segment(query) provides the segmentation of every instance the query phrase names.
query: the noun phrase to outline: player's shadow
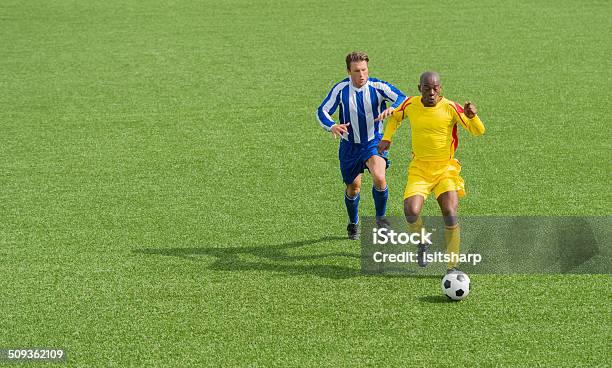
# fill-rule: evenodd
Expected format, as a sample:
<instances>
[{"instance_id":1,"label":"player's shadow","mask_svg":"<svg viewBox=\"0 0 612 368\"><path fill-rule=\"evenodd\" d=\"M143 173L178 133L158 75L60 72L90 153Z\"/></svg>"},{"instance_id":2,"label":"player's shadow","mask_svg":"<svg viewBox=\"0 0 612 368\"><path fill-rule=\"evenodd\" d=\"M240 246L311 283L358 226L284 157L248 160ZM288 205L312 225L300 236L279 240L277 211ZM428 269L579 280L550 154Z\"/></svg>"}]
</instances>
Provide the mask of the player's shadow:
<instances>
[{"instance_id":1,"label":"player's shadow","mask_svg":"<svg viewBox=\"0 0 612 368\"><path fill-rule=\"evenodd\" d=\"M362 276L358 262L352 267L329 263L330 260L335 261L339 258L346 258L356 260L360 260L361 255L354 251L339 251L314 254L289 254L293 250L298 251L303 248L320 243L345 240L345 237L333 236L327 236L316 239L297 241L273 245L253 246L219 247L156 248L145 248L133 249L134 253L149 255L157 255L177 257L192 261L198 261L206 257L214 257L213 261L207 265L208 269L216 271L265 271L281 273L289 275L303 275L308 274L331 279L343 279ZM378 275L376 276L391 277L438 278L434 275L404 274L402 275Z\"/></svg>"}]
</instances>

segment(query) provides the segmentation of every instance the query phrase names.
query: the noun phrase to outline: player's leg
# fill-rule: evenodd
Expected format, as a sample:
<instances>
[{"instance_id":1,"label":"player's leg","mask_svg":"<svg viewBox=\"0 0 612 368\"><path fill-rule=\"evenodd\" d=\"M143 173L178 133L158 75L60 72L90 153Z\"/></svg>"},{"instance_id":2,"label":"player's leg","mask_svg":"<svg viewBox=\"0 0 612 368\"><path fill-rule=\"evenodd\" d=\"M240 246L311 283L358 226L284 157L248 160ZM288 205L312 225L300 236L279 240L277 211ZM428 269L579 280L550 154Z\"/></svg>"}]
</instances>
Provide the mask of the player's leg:
<instances>
[{"instance_id":1,"label":"player's leg","mask_svg":"<svg viewBox=\"0 0 612 368\"><path fill-rule=\"evenodd\" d=\"M434 188L434 192L441 210L445 224L445 240L447 252L451 256L451 260L448 264L448 269L452 270L456 268L458 264L458 258L460 254L460 228L458 222L457 215L459 199L465 195L465 189L464 180L460 177L461 166L456 159L452 159L445 166L439 182Z\"/></svg>"},{"instance_id":2,"label":"player's leg","mask_svg":"<svg viewBox=\"0 0 612 368\"><path fill-rule=\"evenodd\" d=\"M404 193L404 212L408 225L409 231L413 233L422 231L423 223L421 216L420 216L423 204L430 192L433 186L433 180L429 174L430 169L429 164L413 160L408 169L408 178L406 187ZM422 243L418 245L417 261L420 267L426 267L428 263L426 257L429 244Z\"/></svg>"},{"instance_id":3,"label":"player's leg","mask_svg":"<svg viewBox=\"0 0 612 368\"><path fill-rule=\"evenodd\" d=\"M404 213L409 226L413 226L415 224L422 223L420 216L423 204L434 186L434 181L428 174L430 169L427 163L413 160L408 167L408 172L407 183L404 192Z\"/></svg>"},{"instance_id":4,"label":"player's leg","mask_svg":"<svg viewBox=\"0 0 612 368\"><path fill-rule=\"evenodd\" d=\"M420 215L425 198L423 195L414 195L404 199L404 212L408 225L409 231L412 233L420 233L423 227L423 222ZM420 267L426 267L428 263L426 257L427 252L429 245L422 243L418 245L417 260Z\"/></svg>"},{"instance_id":5,"label":"player's leg","mask_svg":"<svg viewBox=\"0 0 612 368\"><path fill-rule=\"evenodd\" d=\"M448 269L455 269L459 263L458 259L460 252L460 229L458 223L457 215L459 198L457 191L452 190L440 194L437 198L438 203L442 213L445 225L445 238L447 253L452 257L448 264Z\"/></svg>"},{"instance_id":6,"label":"player's leg","mask_svg":"<svg viewBox=\"0 0 612 368\"><path fill-rule=\"evenodd\" d=\"M409 226L412 226L420 221L421 225L422 223L420 215L424 201L424 197L421 195L412 195L404 200L404 213Z\"/></svg>"},{"instance_id":7,"label":"player's leg","mask_svg":"<svg viewBox=\"0 0 612 368\"><path fill-rule=\"evenodd\" d=\"M360 148L348 143L347 141L341 141L339 149L340 168L343 180L346 186L344 197L346 207L349 220L347 227L347 231L349 239L355 240L359 239L359 231L358 227L359 219L358 211L361 185L361 174L363 171L363 163L360 159Z\"/></svg>"},{"instance_id":8,"label":"player's leg","mask_svg":"<svg viewBox=\"0 0 612 368\"><path fill-rule=\"evenodd\" d=\"M379 155L373 155L366 161L366 165L372 176L373 182L372 193L375 205L377 224L378 227L388 227L389 225L386 219L384 219L386 213L386 209L388 197L388 188L386 180L386 176L387 160Z\"/></svg>"},{"instance_id":9,"label":"player's leg","mask_svg":"<svg viewBox=\"0 0 612 368\"><path fill-rule=\"evenodd\" d=\"M454 226L458 224L457 215L459 198L456 191L448 191L441 194L437 197L437 201L441 210L446 227L447 226Z\"/></svg>"},{"instance_id":10,"label":"player's leg","mask_svg":"<svg viewBox=\"0 0 612 368\"><path fill-rule=\"evenodd\" d=\"M359 237L359 232L358 225L359 221L358 208L360 196L361 184L361 174L356 176L354 180L351 184L347 184L344 197L348 215L349 219L349 223L347 226L347 231L349 239L353 240L357 240Z\"/></svg>"},{"instance_id":11,"label":"player's leg","mask_svg":"<svg viewBox=\"0 0 612 368\"><path fill-rule=\"evenodd\" d=\"M423 222L420 215L425 198L421 195L414 195L409 197L404 200L404 213L408 226L410 232L420 232L423 226Z\"/></svg>"}]
</instances>

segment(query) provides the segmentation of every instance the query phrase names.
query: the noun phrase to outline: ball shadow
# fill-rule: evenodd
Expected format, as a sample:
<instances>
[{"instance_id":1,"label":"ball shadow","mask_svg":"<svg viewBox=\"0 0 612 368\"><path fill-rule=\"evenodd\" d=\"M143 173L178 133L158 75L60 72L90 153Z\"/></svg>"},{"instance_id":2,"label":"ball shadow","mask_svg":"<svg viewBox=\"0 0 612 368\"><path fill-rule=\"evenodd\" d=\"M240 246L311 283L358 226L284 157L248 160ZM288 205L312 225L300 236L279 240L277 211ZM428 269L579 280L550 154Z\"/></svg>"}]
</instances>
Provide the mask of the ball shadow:
<instances>
[{"instance_id":1,"label":"ball shadow","mask_svg":"<svg viewBox=\"0 0 612 368\"><path fill-rule=\"evenodd\" d=\"M450 299L444 295L430 295L426 296L423 296L418 298L419 301L434 304L439 304L454 303L458 302Z\"/></svg>"}]
</instances>

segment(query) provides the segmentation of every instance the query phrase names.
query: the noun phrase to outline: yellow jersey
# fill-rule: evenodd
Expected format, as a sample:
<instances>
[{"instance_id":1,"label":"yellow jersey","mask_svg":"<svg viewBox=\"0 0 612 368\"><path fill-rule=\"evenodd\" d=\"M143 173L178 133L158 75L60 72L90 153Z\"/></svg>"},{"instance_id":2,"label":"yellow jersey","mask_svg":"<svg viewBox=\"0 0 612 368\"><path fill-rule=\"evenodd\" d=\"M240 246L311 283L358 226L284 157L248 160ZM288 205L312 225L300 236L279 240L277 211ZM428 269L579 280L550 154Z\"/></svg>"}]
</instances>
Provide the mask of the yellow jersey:
<instances>
[{"instance_id":1,"label":"yellow jersey","mask_svg":"<svg viewBox=\"0 0 612 368\"><path fill-rule=\"evenodd\" d=\"M465 115L462 106L443 97L434 107L424 107L421 101L421 96L414 96L406 99L393 113L384 130L383 140L391 141L392 137L406 117L410 122L412 134L412 146L413 158L428 161L439 161L452 159L458 144L457 125L461 125L474 136L482 135L485 131L485 127L477 115L470 119Z\"/></svg>"}]
</instances>

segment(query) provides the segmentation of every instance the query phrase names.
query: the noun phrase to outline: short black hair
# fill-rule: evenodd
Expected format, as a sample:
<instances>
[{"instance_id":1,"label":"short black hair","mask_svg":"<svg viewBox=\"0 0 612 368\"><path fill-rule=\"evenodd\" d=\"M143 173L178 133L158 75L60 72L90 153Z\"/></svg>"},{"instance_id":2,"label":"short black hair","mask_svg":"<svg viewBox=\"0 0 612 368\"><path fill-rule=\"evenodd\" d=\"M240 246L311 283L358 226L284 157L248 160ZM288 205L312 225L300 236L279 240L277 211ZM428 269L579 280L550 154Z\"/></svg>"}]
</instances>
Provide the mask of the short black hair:
<instances>
[{"instance_id":1,"label":"short black hair","mask_svg":"<svg viewBox=\"0 0 612 368\"><path fill-rule=\"evenodd\" d=\"M438 73L434 71L426 71L421 74L419 82L420 85L423 85L424 78L425 79L429 77L433 77L439 81L440 81L440 77Z\"/></svg>"}]
</instances>

